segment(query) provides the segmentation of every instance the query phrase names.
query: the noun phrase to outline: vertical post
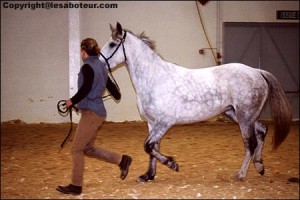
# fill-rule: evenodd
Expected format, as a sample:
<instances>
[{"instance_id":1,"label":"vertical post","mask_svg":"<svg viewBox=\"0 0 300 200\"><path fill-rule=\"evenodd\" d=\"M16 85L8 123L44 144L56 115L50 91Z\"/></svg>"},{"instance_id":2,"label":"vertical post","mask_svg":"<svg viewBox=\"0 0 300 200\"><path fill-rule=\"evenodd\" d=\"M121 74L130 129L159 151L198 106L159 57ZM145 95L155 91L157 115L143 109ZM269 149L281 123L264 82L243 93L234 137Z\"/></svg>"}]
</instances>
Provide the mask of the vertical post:
<instances>
[{"instance_id":1,"label":"vertical post","mask_svg":"<svg viewBox=\"0 0 300 200\"><path fill-rule=\"evenodd\" d=\"M78 90L77 83L78 75L80 68L80 26L79 13L80 9L70 8L69 9L69 60L69 94L71 98ZM74 118L74 122L78 121L78 116L73 114Z\"/></svg>"},{"instance_id":2,"label":"vertical post","mask_svg":"<svg viewBox=\"0 0 300 200\"><path fill-rule=\"evenodd\" d=\"M216 56L218 64L219 66L222 62L221 61L221 56L220 58L221 54L221 46L222 42L221 37L221 26L222 24L220 14L220 6L221 2L219 1L217 1L216 4Z\"/></svg>"}]
</instances>

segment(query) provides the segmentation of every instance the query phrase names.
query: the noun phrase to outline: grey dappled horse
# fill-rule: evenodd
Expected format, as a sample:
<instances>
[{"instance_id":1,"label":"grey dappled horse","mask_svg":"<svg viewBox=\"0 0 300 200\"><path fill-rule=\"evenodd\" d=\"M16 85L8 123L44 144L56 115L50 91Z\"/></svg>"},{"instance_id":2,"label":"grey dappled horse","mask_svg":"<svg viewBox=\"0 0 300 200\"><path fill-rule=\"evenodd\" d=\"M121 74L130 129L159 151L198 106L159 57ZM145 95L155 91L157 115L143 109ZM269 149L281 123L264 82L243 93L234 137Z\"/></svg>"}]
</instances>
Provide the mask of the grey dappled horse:
<instances>
[{"instance_id":1,"label":"grey dappled horse","mask_svg":"<svg viewBox=\"0 0 300 200\"><path fill-rule=\"evenodd\" d=\"M172 157L163 155L159 151L160 141L169 128L175 124L182 124L202 121L223 113L239 125L245 149L245 155L240 169L236 176L237 180L245 180L251 158L257 171L262 175L264 174L264 167L261 156L267 130L267 126L257 121L268 98L274 122L273 149L277 148L285 139L289 131L292 118L290 105L280 84L274 76L269 72L237 63L226 64L213 67L198 69L188 69L166 61L154 51L154 42L143 34L136 35L127 30L123 30L121 25L117 23L116 28L110 27L112 32L111 37L101 50L104 58L99 58L114 67L126 61L131 79L136 91L138 108L141 116L148 124L149 134L144 145L144 149L150 156L150 161L148 171L138 178L139 183L154 179L156 172L156 160L174 170L178 172L179 166Z\"/></svg>"}]
</instances>

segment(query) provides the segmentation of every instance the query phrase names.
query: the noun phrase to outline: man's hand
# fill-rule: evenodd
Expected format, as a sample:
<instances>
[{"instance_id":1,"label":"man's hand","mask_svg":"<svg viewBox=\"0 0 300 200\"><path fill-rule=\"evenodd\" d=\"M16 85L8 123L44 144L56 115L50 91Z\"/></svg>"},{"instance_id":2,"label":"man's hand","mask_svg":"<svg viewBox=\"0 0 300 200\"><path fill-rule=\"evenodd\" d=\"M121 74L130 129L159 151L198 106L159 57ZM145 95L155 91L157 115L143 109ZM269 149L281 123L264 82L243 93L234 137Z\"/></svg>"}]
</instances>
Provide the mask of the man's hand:
<instances>
[{"instance_id":1,"label":"man's hand","mask_svg":"<svg viewBox=\"0 0 300 200\"><path fill-rule=\"evenodd\" d=\"M67 99L69 100L66 100L66 106L68 107L72 106L72 103L71 99Z\"/></svg>"}]
</instances>

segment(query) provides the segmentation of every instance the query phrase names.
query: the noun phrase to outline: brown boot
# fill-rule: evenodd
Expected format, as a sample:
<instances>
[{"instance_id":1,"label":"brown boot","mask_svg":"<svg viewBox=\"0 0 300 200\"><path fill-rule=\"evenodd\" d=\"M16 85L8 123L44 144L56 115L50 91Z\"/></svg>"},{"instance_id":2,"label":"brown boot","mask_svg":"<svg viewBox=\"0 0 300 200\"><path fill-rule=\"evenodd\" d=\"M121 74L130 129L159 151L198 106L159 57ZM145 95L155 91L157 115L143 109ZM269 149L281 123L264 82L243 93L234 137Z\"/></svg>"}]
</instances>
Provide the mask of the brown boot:
<instances>
[{"instance_id":1,"label":"brown boot","mask_svg":"<svg viewBox=\"0 0 300 200\"><path fill-rule=\"evenodd\" d=\"M132 161L132 158L130 156L124 155L123 154L122 159L119 165L121 172L120 177L123 181L125 179L129 171L129 167Z\"/></svg>"},{"instance_id":2,"label":"brown boot","mask_svg":"<svg viewBox=\"0 0 300 200\"><path fill-rule=\"evenodd\" d=\"M77 186L70 184L67 186L59 186L55 189L58 191L62 193L67 194L80 195L82 192L82 186Z\"/></svg>"}]
</instances>

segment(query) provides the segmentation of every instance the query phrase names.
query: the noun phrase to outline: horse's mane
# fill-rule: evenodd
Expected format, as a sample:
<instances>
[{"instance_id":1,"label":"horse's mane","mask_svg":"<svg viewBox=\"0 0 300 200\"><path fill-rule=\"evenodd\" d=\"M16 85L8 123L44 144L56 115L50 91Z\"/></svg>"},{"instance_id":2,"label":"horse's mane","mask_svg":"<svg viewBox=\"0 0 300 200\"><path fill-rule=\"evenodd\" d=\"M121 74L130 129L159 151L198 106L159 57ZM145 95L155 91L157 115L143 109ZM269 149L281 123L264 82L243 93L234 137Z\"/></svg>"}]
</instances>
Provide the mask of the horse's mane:
<instances>
[{"instance_id":1,"label":"horse's mane","mask_svg":"<svg viewBox=\"0 0 300 200\"><path fill-rule=\"evenodd\" d=\"M135 34L131 31L126 29L125 31L130 33L140 39L148 46L154 51L156 51L156 48L155 41L151 40L148 36L147 37L144 31L138 35Z\"/></svg>"}]
</instances>

